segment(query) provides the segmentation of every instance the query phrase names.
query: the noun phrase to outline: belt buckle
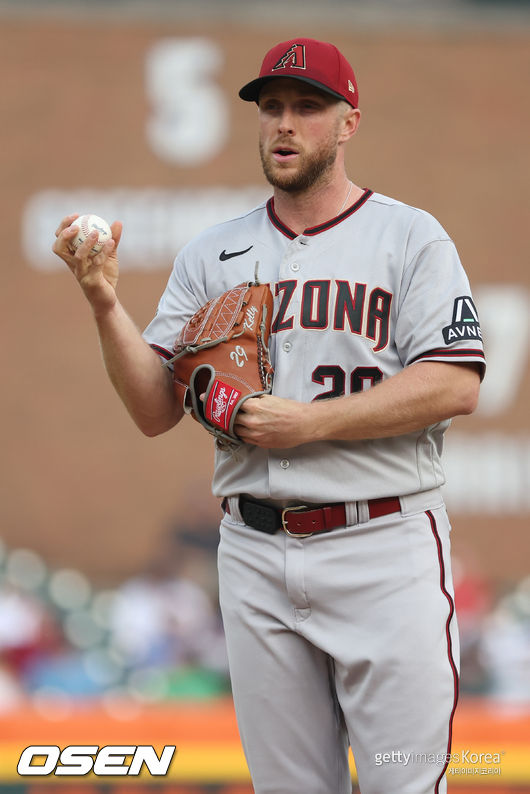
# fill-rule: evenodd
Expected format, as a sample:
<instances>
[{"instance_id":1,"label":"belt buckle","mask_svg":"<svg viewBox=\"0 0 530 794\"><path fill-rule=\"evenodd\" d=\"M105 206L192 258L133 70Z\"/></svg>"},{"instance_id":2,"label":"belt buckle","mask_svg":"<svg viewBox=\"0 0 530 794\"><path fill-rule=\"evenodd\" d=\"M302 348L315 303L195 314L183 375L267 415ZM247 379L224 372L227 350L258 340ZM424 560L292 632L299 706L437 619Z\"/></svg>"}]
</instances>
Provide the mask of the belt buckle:
<instances>
[{"instance_id":1,"label":"belt buckle","mask_svg":"<svg viewBox=\"0 0 530 794\"><path fill-rule=\"evenodd\" d=\"M296 538L306 538L312 536L315 532L305 533L294 533L289 531L287 527L285 513L299 511L307 509L307 505L297 505L299 506L287 507L282 510L281 518L282 522L282 527L284 531L288 536Z\"/></svg>"}]
</instances>

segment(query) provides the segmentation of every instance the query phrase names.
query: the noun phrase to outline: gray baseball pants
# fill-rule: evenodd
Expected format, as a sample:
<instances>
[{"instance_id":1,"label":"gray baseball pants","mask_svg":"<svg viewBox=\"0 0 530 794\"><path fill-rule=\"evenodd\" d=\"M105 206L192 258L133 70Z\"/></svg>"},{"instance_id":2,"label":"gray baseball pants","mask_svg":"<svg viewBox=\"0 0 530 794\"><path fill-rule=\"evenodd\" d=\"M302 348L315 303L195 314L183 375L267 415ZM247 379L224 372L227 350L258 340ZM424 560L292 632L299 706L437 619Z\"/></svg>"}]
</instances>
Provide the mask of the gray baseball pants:
<instances>
[{"instance_id":1,"label":"gray baseball pants","mask_svg":"<svg viewBox=\"0 0 530 794\"><path fill-rule=\"evenodd\" d=\"M234 701L241 738L256 794L350 794L352 785L348 762L348 746L352 747L361 794L444 794L446 790L445 769L450 751L452 723L458 693L458 644L450 564L449 521L438 490L401 498L401 512L368 520L365 502L348 511L352 524L304 539L291 538L282 531L270 536L244 525L235 499L230 499L230 512L222 520L219 553L220 601L226 635Z\"/></svg>"}]
</instances>

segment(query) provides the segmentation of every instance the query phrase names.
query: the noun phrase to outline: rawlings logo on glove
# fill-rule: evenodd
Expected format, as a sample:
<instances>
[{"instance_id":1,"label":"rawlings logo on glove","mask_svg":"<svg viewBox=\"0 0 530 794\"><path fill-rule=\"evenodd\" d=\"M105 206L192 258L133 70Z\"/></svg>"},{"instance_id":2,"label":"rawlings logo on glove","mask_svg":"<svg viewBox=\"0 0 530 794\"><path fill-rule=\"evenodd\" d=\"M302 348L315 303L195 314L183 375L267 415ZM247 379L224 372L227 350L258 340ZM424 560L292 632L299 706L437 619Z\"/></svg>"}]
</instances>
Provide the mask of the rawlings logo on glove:
<instances>
[{"instance_id":1,"label":"rawlings logo on glove","mask_svg":"<svg viewBox=\"0 0 530 794\"><path fill-rule=\"evenodd\" d=\"M178 335L174 347L174 357L165 363L174 365L174 385L178 397L182 402L185 411L212 433L221 447L234 448L242 443L235 434L234 425L237 414L246 399L271 392L273 369L268 351L273 307L273 297L268 284L260 284L256 281L238 285L210 301L192 316Z\"/></svg>"}]
</instances>

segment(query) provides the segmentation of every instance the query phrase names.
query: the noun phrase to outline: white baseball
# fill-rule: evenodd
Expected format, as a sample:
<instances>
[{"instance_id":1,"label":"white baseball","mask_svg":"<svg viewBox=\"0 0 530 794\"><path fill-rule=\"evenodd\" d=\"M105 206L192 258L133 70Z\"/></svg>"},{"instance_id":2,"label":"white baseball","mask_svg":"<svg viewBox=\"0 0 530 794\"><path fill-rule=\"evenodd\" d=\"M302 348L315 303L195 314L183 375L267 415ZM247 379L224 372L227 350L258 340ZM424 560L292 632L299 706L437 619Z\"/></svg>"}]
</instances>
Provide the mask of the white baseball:
<instances>
[{"instance_id":1,"label":"white baseball","mask_svg":"<svg viewBox=\"0 0 530 794\"><path fill-rule=\"evenodd\" d=\"M90 253L97 254L102 248L105 242L112 238L112 233L109 224L102 218L93 214L85 214L77 218L71 225L78 227L78 231L75 237L71 241L71 245L76 249L85 241L88 235L97 230L99 236L97 241L91 249Z\"/></svg>"}]
</instances>

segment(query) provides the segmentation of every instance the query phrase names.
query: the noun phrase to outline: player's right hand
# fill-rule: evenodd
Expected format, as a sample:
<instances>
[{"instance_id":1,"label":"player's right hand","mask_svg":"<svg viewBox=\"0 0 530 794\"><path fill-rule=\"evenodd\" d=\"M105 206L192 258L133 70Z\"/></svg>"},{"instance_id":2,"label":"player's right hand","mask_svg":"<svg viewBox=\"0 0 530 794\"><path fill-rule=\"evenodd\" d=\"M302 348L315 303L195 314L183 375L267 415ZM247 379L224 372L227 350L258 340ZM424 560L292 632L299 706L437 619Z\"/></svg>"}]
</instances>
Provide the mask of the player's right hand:
<instances>
[{"instance_id":1,"label":"player's right hand","mask_svg":"<svg viewBox=\"0 0 530 794\"><path fill-rule=\"evenodd\" d=\"M52 249L67 265L77 280L94 311L103 311L113 307L117 301L116 290L119 272L117 249L122 231L122 224L118 220L111 225L112 239L106 242L100 252L95 255L91 253L91 249L97 239L97 231L91 235L75 250L71 243L76 233L75 220L79 214L75 214L64 217L55 233L56 239Z\"/></svg>"}]
</instances>

